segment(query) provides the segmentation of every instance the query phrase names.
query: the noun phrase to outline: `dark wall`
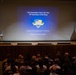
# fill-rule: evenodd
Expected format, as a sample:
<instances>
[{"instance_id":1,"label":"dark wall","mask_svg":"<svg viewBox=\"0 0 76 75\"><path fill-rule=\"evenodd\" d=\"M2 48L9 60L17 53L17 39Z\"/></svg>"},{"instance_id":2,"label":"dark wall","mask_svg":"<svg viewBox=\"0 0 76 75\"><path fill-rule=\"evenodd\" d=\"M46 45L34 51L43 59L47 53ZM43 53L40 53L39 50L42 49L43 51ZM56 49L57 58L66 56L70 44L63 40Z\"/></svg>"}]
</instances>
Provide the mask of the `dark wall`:
<instances>
[{"instance_id":1,"label":"dark wall","mask_svg":"<svg viewBox=\"0 0 76 75\"><path fill-rule=\"evenodd\" d=\"M27 54L28 54L32 55L30 56L35 55L39 52L40 52L42 56L47 55L45 54L50 54L52 59L53 58L56 56L57 52L58 51L62 52L61 53L62 58L65 52L69 52L69 53L72 57L76 52L76 45L68 45L64 44L66 45L62 44L64 45L60 44L62 45L41 45L31 46L33 45L29 46L30 45L26 46L10 46L12 45L4 46L0 46L0 60L2 60L6 58L6 55L10 53L13 58L15 58L20 54L24 55L26 58Z\"/></svg>"}]
</instances>

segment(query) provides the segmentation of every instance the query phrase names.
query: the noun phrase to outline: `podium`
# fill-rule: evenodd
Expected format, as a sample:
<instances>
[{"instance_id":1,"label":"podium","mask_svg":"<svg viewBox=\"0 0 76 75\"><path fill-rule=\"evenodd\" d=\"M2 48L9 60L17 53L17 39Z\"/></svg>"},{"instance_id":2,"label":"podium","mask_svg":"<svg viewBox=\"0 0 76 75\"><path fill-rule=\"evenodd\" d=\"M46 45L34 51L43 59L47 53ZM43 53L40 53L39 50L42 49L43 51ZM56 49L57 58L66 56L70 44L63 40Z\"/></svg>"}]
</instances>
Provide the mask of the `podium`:
<instances>
[{"instance_id":1,"label":"podium","mask_svg":"<svg viewBox=\"0 0 76 75\"><path fill-rule=\"evenodd\" d=\"M4 40L3 39L3 32L0 31L0 41Z\"/></svg>"}]
</instances>

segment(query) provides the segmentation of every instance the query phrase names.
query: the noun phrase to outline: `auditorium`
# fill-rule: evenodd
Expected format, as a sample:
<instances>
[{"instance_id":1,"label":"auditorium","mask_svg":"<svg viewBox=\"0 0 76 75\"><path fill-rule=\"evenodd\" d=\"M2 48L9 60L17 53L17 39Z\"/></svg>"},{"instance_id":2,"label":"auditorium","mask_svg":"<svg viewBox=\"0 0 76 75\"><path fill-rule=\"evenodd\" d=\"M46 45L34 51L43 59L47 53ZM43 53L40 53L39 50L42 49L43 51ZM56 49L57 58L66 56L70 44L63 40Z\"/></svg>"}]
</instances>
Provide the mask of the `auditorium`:
<instances>
[{"instance_id":1,"label":"auditorium","mask_svg":"<svg viewBox=\"0 0 76 75\"><path fill-rule=\"evenodd\" d=\"M74 0L0 0L0 75L76 75L76 1Z\"/></svg>"}]
</instances>

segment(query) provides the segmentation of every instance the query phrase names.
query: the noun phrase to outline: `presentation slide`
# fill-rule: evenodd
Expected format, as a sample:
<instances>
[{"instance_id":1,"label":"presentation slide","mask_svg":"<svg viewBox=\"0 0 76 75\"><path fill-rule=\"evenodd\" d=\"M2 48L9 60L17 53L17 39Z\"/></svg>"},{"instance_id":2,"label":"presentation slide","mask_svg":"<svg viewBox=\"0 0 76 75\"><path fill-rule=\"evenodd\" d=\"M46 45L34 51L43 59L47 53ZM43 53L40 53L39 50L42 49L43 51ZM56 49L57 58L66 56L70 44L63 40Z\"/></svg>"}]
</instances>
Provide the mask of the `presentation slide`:
<instances>
[{"instance_id":1,"label":"presentation slide","mask_svg":"<svg viewBox=\"0 0 76 75\"><path fill-rule=\"evenodd\" d=\"M24 33L24 36L21 37L25 37L25 41L27 40L31 41L29 40L34 41L39 41L43 40L41 41L51 40L52 39L53 40L54 35L57 30L58 24L58 8L56 7L19 7L18 10L18 22L19 22L21 27L23 27L25 35Z\"/></svg>"},{"instance_id":2,"label":"presentation slide","mask_svg":"<svg viewBox=\"0 0 76 75\"><path fill-rule=\"evenodd\" d=\"M48 41L46 42L55 41L65 41L76 40L76 10L75 12L76 5L72 4L72 6L70 6L70 3L64 5L63 3L59 5L59 2L58 4L46 5L41 5L37 4L33 5L32 4L28 5L29 4L25 5L22 4L16 5L11 4L13 5L8 4L10 5L0 5L1 7L0 6L1 11L0 12L0 16L1 20L0 25L1 36L3 36L3 41L21 41L25 42L24 41L28 42L33 41L38 41L43 42Z\"/></svg>"}]
</instances>

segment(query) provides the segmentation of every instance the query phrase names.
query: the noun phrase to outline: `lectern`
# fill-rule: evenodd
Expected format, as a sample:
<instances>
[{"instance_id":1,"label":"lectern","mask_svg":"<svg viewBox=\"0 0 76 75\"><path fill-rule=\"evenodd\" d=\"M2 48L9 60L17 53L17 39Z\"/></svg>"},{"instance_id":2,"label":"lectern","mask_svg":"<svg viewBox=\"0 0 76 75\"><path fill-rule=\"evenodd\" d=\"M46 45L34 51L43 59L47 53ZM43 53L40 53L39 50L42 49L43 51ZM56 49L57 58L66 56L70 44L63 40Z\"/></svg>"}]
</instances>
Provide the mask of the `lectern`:
<instances>
[{"instance_id":1,"label":"lectern","mask_svg":"<svg viewBox=\"0 0 76 75\"><path fill-rule=\"evenodd\" d=\"M0 31L0 41L4 40L3 39L3 33L4 32Z\"/></svg>"}]
</instances>

